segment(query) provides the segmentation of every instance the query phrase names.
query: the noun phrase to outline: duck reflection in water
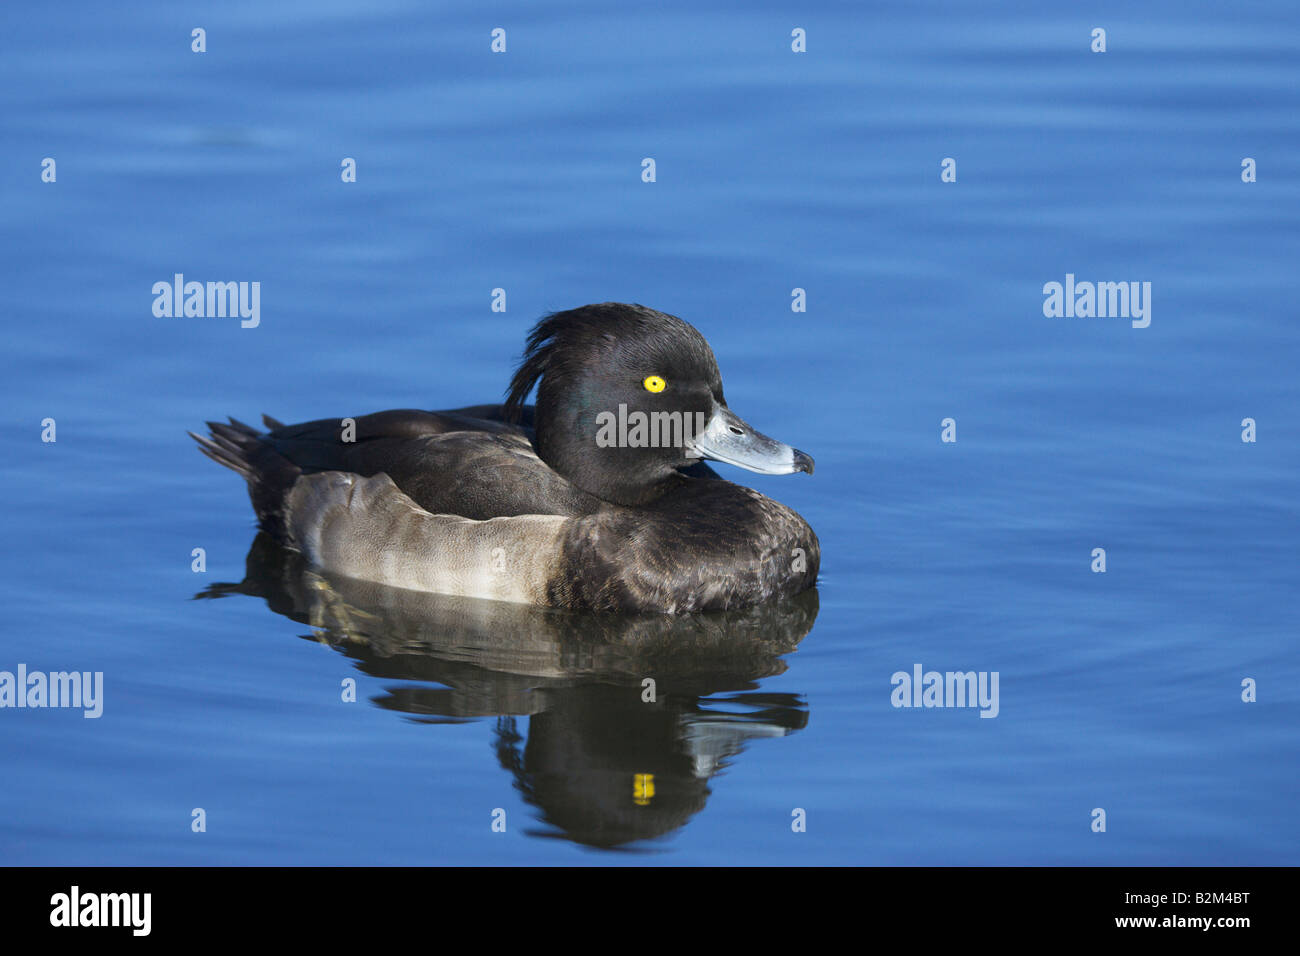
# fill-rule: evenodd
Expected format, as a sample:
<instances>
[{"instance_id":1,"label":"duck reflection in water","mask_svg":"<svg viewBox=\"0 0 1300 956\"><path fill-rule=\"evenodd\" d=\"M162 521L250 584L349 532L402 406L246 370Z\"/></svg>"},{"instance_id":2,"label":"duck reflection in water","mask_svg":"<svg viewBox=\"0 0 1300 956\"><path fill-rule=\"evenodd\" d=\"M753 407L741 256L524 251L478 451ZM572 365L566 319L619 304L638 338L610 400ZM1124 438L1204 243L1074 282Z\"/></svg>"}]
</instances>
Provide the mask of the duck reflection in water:
<instances>
[{"instance_id":1,"label":"duck reflection in water","mask_svg":"<svg viewBox=\"0 0 1300 956\"><path fill-rule=\"evenodd\" d=\"M279 547L263 532L252 542L242 583L212 585L196 597L213 598L242 593L263 598L275 612L314 628L310 639L325 642L355 660L360 671L379 678L441 685L392 687L372 702L423 723L447 723L496 716L496 756L526 801L536 806L548 828L529 832L599 848L622 848L673 833L706 805L711 778L753 738L782 737L807 725L807 706L797 694L757 691L758 681L786 671L784 659L811 629L819 607L815 588L783 601L735 611L680 615L585 614L508 603L411 591L319 573L307 567L298 553ZM528 716L526 740L516 718Z\"/></svg>"}]
</instances>

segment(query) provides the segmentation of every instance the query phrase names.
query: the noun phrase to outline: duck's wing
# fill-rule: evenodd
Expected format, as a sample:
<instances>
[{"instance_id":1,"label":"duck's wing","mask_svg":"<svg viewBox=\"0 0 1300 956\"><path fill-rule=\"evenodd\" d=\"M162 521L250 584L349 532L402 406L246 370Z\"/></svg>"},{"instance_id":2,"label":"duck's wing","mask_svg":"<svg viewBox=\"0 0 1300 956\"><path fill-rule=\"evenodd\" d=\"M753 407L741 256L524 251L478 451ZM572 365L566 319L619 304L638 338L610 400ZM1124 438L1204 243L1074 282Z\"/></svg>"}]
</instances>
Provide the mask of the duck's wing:
<instances>
[{"instance_id":1,"label":"duck's wing","mask_svg":"<svg viewBox=\"0 0 1300 956\"><path fill-rule=\"evenodd\" d=\"M444 411L427 411L411 409L390 410L357 417L322 419L287 426L265 415L263 419L269 430L264 437L284 453L292 451L294 460L307 471L336 470L345 464L345 454L368 443L407 440L459 432L517 436L531 444L533 407L528 405L519 423L506 422L502 405L483 405Z\"/></svg>"},{"instance_id":2,"label":"duck's wing","mask_svg":"<svg viewBox=\"0 0 1300 956\"><path fill-rule=\"evenodd\" d=\"M245 476L261 524L276 535L284 535L285 499L302 476L336 471L366 477L385 473L402 493L426 512L476 519L533 514L571 515L587 513L600 505L540 460L531 444L530 407L520 425L505 422L500 406L476 406L447 411L396 410L343 419L326 419L287 426L267 417L265 433L233 419L228 423L209 422L209 437L193 436L207 456Z\"/></svg>"}]
</instances>

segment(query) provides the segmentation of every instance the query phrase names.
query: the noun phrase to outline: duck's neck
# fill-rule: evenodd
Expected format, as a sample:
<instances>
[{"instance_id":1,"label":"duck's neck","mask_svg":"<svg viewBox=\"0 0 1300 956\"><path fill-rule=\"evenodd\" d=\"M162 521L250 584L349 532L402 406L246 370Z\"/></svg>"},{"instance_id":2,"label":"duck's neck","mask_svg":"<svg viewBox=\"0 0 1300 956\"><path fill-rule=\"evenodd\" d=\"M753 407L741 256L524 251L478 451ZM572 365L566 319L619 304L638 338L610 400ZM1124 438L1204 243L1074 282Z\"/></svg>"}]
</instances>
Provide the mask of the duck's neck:
<instances>
[{"instance_id":1,"label":"duck's neck","mask_svg":"<svg viewBox=\"0 0 1300 956\"><path fill-rule=\"evenodd\" d=\"M605 502L626 507L645 507L659 500L674 490L684 479L673 470L669 469L654 473L655 469L645 467L643 462L627 462L617 454L579 454L573 446L549 447L543 442L535 442L535 447L541 459L551 468L579 489Z\"/></svg>"}]
</instances>

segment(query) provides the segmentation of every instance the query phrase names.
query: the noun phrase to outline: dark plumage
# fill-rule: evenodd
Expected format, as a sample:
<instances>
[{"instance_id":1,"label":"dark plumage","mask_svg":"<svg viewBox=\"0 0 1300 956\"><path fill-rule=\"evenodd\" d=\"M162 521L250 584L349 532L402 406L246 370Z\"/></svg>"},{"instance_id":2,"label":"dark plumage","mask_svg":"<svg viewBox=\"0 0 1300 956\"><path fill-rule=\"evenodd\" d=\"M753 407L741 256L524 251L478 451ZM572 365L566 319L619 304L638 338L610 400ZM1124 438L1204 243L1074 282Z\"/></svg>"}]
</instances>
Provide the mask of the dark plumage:
<instances>
[{"instance_id":1,"label":"dark plumage","mask_svg":"<svg viewBox=\"0 0 1300 956\"><path fill-rule=\"evenodd\" d=\"M754 431L727 409L713 352L695 329L676 317L635 305L608 303L552 314L535 325L504 405L484 405L439 412L395 410L355 418L355 440L344 441L344 422L335 418L287 426L264 416L265 433L237 421L209 423L210 437L193 436L206 456L244 475L259 522L272 535L327 571L402 587L575 609L676 612L737 608L796 593L815 584L820 558L817 537L797 513L747 488L722 480L700 460L709 457L771 474L813 470L808 456ZM610 422L626 411L654 422L706 423L709 427L671 431L672 441L650 444L620 432L612 444ZM538 389L536 406L523 404L534 385Z\"/></svg>"}]
</instances>

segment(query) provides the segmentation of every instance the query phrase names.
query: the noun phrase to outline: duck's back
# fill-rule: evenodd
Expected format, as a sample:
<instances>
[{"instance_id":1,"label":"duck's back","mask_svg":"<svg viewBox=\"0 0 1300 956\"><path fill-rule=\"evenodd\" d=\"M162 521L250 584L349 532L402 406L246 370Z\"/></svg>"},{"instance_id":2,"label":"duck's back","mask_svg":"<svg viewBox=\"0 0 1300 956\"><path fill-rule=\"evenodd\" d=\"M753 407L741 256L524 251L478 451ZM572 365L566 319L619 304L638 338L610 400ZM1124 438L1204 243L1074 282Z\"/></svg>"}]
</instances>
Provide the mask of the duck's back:
<instances>
[{"instance_id":1,"label":"duck's back","mask_svg":"<svg viewBox=\"0 0 1300 956\"><path fill-rule=\"evenodd\" d=\"M532 445L531 407L526 407L519 423L505 423L501 406L485 405L447 411L393 410L345 419L323 419L288 426L264 417L269 430L263 433L232 419L230 424L210 422L211 440L198 439L207 455L248 477L252 501L262 527L283 538L283 500L300 475L340 471L366 477L386 473L403 493L426 511L480 520L531 514L576 515L598 509L600 501L582 492L539 459Z\"/></svg>"}]
</instances>

